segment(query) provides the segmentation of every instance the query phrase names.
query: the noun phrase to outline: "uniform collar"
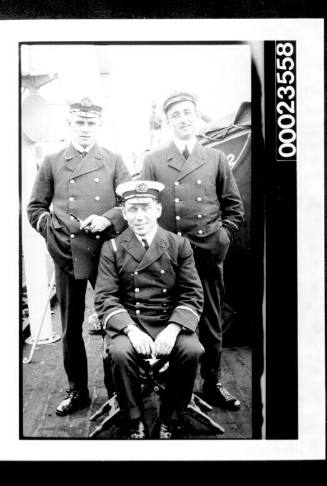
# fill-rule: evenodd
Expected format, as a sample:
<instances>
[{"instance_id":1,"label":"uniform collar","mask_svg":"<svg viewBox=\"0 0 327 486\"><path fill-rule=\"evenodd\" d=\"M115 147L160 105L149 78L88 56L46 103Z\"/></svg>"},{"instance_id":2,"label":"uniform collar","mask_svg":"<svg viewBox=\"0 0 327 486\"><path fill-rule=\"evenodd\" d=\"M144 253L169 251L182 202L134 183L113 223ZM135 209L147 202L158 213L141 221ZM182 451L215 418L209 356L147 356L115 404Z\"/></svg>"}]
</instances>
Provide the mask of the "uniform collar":
<instances>
[{"instance_id":1,"label":"uniform collar","mask_svg":"<svg viewBox=\"0 0 327 486\"><path fill-rule=\"evenodd\" d=\"M81 156L72 143L71 143L67 149L65 155L66 164L66 168L71 171L74 178L87 173L98 169L103 166L103 155L96 143L90 148L90 152L87 153L84 158L81 159Z\"/></svg>"},{"instance_id":2,"label":"uniform collar","mask_svg":"<svg viewBox=\"0 0 327 486\"><path fill-rule=\"evenodd\" d=\"M197 141L196 137L192 137L194 138L187 140L183 140L175 138L173 138L173 141L176 146L181 153L184 151L186 145L187 145L190 155Z\"/></svg>"},{"instance_id":3,"label":"uniform collar","mask_svg":"<svg viewBox=\"0 0 327 486\"><path fill-rule=\"evenodd\" d=\"M77 151L81 153L85 152L87 153L92 149L95 144L95 143L92 144L87 147L83 147L79 144L75 142L72 141L72 144Z\"/></svg>"},{"instance_id":4,"label":"uniform collar","mask_svg":"<svg viewBox=\"0 0 327 486\"><path fill-rule=\"evenodd\" d=\"M129 226L122 235L122 239L121 244L126 250L138 263L136 270L139 271L143 270L153 263L155 261L159 259L161 255L165 252L169 245L165 231L158 225L152 244L149 248L148 251L144 252L144 248L139 241L135 234Z\"/></svg>"},{"instance_id":5,"label":"uniform collar","mask_svg":"<svg viewBox=\"0 0 327 486\"><path fill-rule=\"evenodd\" d=\"M143 244L142 241L144 239L146 239L148 243L149 247L150 246L156 234L158 227L157 223L154 227L148 234L144 236L140 236L136 234L135 235L139 241Z\"/></svg>"},{"instance_id":6,"label":"uniform collar","mask_svg":"<svg viewBox=\"0 0 327 486\"><path fill-rule=\"evenodd\" d=\"M206 158L204 150L201 144L200 145L197 141L192 152L186 162L185 160L179 151L174 142L171 142L167 149L167 163L169 167L171 167L177 171L176 176L176 181L178 181L201 166L206 163Z\"/></svg>"}]
</instances>

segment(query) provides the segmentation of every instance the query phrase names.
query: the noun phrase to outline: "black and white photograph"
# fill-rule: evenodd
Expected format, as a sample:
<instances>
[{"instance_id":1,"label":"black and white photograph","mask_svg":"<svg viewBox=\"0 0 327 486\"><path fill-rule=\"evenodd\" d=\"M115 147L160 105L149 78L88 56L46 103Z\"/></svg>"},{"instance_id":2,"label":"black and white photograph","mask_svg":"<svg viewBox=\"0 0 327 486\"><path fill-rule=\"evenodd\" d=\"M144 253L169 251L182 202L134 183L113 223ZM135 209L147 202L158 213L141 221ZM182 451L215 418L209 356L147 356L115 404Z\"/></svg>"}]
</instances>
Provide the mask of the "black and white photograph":
<instances>
[{"instance_id":1,"label":"black and white photograph","mask_svg":"<svg viewBox=\"0 0 327 486\"><path fill-rule=\"evenodd\" d=\"M18 210L8 255L14 258L16 295L5 302L6 312L14 298L16 310L4 351L13 365L15 379L10 388L15 404L8 419L9 449L3 454L31 460L142 460L315 459L323 458L325 421L323 270L323 19L214 20L193 20L131 21L21 21L10 42L10 99L14 98L6 145L17 144L7 181L15 180L14 203ZM315 69L316 77L306 76Z\"/></svg>"}]
</instances>

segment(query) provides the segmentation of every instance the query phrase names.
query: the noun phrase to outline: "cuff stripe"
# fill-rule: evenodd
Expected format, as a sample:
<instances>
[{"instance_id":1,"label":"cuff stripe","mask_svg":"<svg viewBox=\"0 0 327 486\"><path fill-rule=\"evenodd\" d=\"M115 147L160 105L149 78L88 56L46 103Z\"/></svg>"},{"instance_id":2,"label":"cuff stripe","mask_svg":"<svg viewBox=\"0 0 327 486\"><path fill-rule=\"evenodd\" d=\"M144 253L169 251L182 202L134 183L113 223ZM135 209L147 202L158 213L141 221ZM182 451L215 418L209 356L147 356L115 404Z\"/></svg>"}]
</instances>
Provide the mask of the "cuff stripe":
<instances>
[{"instance_id":1,"label":"cuff stripe","mask_svg":"<svg viewBox=\"0 0 327 486\"><path fill-rule=\"evenodd\" d=\"M177 306L176 309L179 308L185 310L187 310L193 313L197 318L199 320L200 317L199 316L193 309L186 306Z\"/></svg>"},{"instance_id":2,"label":"cuff stripe","mask_svg":"<svg viewBox=\"0 0 327 486\"><path fill-rule=\"evenodd\" d=\"M109 315L105 318L104 325L105 327L109 319L115 315L116 315L123 312L128 312L124 309L119 309L117 310L116 310L108 314Z\"/></svg>"},{"instance_id":3,"label":"cuff stripe","mask_svg":"<svg viewBox=\"0 0 327 486\"><path fill-rule=\"evenodd\" d=\"M45 215L50 214L47 212L45 212L41 214L37 222L36 229L38 231L39 231L40 223L42 219Z\"/></svg>"}]
</instances>

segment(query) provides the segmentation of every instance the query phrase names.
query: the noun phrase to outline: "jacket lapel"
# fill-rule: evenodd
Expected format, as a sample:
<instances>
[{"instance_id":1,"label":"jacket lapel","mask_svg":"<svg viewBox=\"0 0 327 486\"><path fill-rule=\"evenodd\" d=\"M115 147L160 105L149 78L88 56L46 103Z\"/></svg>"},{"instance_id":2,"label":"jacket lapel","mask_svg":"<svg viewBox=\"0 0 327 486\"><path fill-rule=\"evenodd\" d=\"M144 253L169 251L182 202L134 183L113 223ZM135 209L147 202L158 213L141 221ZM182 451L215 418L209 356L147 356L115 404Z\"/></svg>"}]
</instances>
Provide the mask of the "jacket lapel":
<instances>
[{"instance_id":1,"label":"jacket lapel","mask_svg":"<svg viewBox=\"0 0 327 486\"><path fill-rule=\"evenodd\" d=\"M79 153L74 147L71 143L67 149L65 155L66 164L66 168L72 171L74 171L80 162L81 161L81 157Z\"/></svg>"},{"instance_id":2,"label":"jacket lapel","mask_svg":"<svg viewBox=\"0 0 327 486\"><path fill-rule=\"evenodd\" d=\"M167 161L169 166L180 172L177 175L176 180L180 180L193 171L197 169L207 162L206 161L202 148L199 142L196 143L192 152L189 157L186 161L178 149L173 142L168 146L167 153Z\"/></svg>"},{"instance_id":3,"label":"jacket lapel","mask_svg":"<svg viewBox=\"0 0 327 486\"><path fill-rule=\"evenodd\" d=\"M183 178L187 175L200 167L206 163L206 160L203 153L202 146L197 142L194 147L191 154L182 168L177 180L179 180Z\"/></svg>"},{"instance_id":4,"label":"jacket lapel","mask_svg":"<svg viewBox=\"0 0 327 486\"><path fill-rule=\"evenodd\" d=\"M155 261L159 259L160 257L165 251L168 246L168 243L163 230L158 226L158 230L149 248L145 254L142 260L137 268L137 271L141 271L145 269L149 266Z\"/></svg>"},{"instance_id":5,"label":"jacket lapel","mask_svg":"<svg viewBox=\"0 0 327 486\"><path fill-rule=\"evenodd\" d=\"M72 144L68 149L65 156L67 163L67 168L73 171L73 177L78 177L87 173L99 169L103 164L103 155L100 150L97 144L95 144L82 160L80 157L80 154L75 149Z\"/></svg>"},{"instance_id":6,"label":"jacket lapel","mask_svg":"<svg viewBox=\"0 0 327 486\"><path fill-rule=\"evenodd\" d=\"M173 168L179 171L181 171L183 166L186 162L184 158L174 143L173 142L168 146L167 151L167 157L168 165Z\"/></svg>"},{"instance_id":7,"label":"jacket lapel","mask_svg":"<svg viewBox=\"0 0 327 486\"><path fill-rule=\"evenodd\" d=\"M141 262L144 255L145 249L135 235L133 231L129 228L125 231L124 239L121 243L121 244L126 250L137 262Z\"/></svg>"}]
</instances>

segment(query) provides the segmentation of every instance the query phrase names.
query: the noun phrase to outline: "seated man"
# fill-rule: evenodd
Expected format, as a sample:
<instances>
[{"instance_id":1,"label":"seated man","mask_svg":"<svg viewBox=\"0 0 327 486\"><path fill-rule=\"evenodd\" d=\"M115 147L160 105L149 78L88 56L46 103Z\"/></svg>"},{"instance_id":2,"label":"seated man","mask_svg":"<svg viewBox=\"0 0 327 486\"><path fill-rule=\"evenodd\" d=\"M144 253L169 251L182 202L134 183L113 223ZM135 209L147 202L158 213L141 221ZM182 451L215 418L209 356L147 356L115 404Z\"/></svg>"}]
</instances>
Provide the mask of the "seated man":
<instances>
[{"instance_id":1,"label":"seated man","mask_svg":"<svg viewBox=\"0 0 327 486\"><path fill-rule=\"evenodd\" d=\"M111 367L113 380L120 408L127 414L129 427L129 437L135 439L146 438L146 433L142 409L141 387L139 376L139 367L140 359L169 356L169 366L167 376L165 395L162 401L160 413L159 438L171 438L178 422L182 417L191 398L199 360L203 349L195 332L202 311L203 301L203 292L200 280L195 267L191 246L188 240L165 230L158 226L157 221L161 214L162 208L157 198L164 185L154 181L133 181L119 185L116 190L123 202L123 215L130 226L114 240L106 241L102 247L95 293L95 302L96 310L106 330L104 345L104 352L107 357L107 365Z\"/></svg>"}]
</instances>

